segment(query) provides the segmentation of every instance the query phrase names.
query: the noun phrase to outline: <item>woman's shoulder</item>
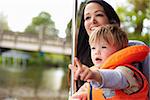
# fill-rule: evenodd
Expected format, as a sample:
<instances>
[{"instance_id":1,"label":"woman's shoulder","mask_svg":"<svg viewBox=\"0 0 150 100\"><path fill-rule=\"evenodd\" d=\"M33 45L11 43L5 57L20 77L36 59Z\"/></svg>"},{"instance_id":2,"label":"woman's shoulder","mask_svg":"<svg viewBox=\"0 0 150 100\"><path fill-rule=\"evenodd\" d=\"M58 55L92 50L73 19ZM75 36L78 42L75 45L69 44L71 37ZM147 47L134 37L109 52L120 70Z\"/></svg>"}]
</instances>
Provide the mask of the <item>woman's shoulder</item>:
<instances>
[{"instance_id":1,"label":"woman's shoulder","mask_svg":"<svg viewBox=\"0 0 150 100\"><path fill-rule=\"evenodd\" d=\"M146 45L143 41L135 40L129 40L128 44L129 46L136 45Z\"/></svg>"}]
</instances>

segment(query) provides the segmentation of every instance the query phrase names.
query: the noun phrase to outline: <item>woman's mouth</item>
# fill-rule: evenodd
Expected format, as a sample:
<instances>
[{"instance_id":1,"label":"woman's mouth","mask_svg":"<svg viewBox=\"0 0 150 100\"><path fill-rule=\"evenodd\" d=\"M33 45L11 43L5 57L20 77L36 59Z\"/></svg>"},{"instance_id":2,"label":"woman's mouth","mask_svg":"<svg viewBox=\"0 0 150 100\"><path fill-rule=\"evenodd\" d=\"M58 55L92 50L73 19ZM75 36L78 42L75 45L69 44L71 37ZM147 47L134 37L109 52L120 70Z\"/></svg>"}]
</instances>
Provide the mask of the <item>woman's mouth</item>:
<instances>
[{"instance_id":1,"label":"woman's mouth","mask_svg":"<svg viewBox=\"0 0 150 100\"><path fill-rule=\"evenodd\" d=\"M94 27L89 30L93 31L95 30L95 27Z\"/></svg>"}]
</instances>

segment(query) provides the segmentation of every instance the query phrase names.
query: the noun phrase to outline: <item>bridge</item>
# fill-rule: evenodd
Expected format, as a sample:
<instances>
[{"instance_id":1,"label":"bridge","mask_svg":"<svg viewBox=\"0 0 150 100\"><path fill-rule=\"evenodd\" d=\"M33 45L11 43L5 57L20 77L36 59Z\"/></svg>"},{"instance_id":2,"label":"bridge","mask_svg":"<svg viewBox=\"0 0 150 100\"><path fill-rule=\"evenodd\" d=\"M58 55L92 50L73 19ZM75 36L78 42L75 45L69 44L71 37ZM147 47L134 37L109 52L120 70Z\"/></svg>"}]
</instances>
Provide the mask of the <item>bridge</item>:
<instances>
[{"instance_id":1,"label":"bridge","mask_svg":"<svg viewBox=\"0 0 150 100\"><path fill-rule=\"evenodd\" d=\"M38 34L34 34L24 33L10 32L10 31L8 32L0 32L0 47L3 48L17 49L21 50L32 51L39 51L53 53L60 54L71 55L71 43L65 43L67 42L63 40L65 39L50 37L52 36L44 35L41 39L40 36Z\"/></svg>"}]
</instances>

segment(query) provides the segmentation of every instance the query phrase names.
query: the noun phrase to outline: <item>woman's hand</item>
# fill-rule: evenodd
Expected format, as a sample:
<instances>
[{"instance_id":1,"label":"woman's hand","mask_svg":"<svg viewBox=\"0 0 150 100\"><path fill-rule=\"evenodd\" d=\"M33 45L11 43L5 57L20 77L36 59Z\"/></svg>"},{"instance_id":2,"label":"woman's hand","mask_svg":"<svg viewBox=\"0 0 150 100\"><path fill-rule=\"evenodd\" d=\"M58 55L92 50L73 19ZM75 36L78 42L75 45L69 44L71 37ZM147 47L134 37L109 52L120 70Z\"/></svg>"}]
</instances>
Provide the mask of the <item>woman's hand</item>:
<instances>
[{"instance_id":1,"label":"woman's hand","mask_svg":"<svg viewBox=\"0 0 150 100\"><path fill-rule=\"evenodd\" d=\"M76 92L75 94L72 95L74 96L70 97L70 100L87 100L87 93L85 92L79 92L81 93Z\"/></svg>"},{"instance_id":2,"label":"woman's hand","mask_svg":"<svg viewBox=\"0 0 150 100\"><path fill-rule=\"evenodd\" d=\"M70 100L87 100L88 96L88 89L89 83L85 83L84 85L80 87L80 88L76 93L71 96Z\"/></svg>"}]
</instances>

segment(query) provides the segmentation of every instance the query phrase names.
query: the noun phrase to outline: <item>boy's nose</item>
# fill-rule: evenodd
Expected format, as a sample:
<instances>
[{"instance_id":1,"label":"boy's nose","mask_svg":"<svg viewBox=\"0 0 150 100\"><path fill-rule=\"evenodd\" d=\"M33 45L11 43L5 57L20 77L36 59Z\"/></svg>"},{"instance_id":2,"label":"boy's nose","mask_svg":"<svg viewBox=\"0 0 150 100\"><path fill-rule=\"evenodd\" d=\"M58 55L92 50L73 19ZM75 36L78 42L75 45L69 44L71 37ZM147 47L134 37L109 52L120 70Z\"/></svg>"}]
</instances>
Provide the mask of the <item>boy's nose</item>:
<instances>
[{"instance_id":1,"label":"boy's nose","mask_svg":"<svg viewBox=\"0 0 150 100\"><path fill-rule=\"evenodd\" d=\"M96 50L95 53L96 55L100 55L101 54L100 50Z\"/></svg>"}]
</instances>

